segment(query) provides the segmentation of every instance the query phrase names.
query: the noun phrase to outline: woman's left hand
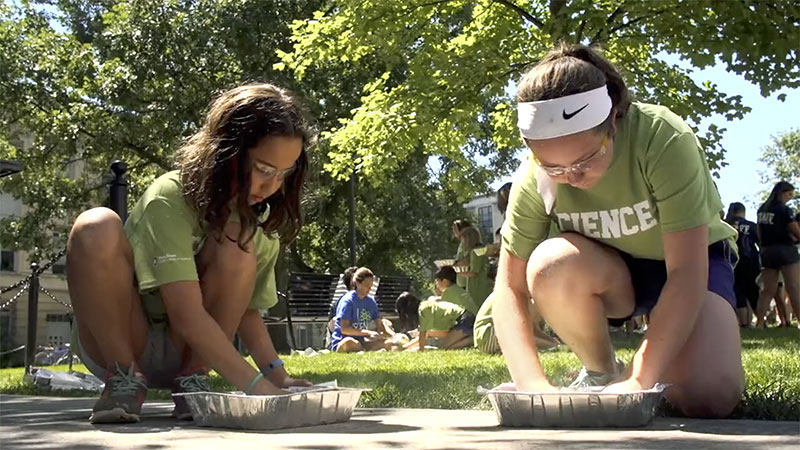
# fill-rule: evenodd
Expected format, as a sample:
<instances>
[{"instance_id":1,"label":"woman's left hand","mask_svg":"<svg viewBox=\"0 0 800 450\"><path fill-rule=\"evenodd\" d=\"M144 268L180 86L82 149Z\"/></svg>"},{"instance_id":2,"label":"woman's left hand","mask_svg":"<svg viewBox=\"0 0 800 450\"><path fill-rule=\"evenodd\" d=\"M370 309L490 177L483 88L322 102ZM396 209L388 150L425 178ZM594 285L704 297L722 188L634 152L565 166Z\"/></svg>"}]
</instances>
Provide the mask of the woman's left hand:
<instances>
[{"instance_id":1,"label":"woman's left hand","mask_svg":"<svg viewBox=\"0 0 800 450\"><path fill-rule=\"evenodd\" d=\"M633 392L645 390L649 388L642 385L637 379L633 378L629 378L618 381L607 386L601 391L604 393L616 393L620 394Z\"/></svg>"},{"instance_id":2,"label":"woman's left hand","mask_svg":"<svg viewBox=\"0 0 800 450\"><path fill-rule=\"evenodd\" d=\"M294 386L301 387L309 387L314 384L306 380L300 379L295 379L287 375L281 386L282 388L286 388Z\"/></svg>"}]
</instances>

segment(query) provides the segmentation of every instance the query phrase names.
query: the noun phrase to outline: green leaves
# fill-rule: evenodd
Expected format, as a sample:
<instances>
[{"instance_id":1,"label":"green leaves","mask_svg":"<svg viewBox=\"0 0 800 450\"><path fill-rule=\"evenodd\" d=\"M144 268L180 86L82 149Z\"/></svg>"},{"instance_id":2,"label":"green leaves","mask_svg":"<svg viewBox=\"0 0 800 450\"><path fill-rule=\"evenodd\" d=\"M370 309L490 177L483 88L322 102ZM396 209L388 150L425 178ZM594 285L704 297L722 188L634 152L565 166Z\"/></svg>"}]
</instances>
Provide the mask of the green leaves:
<instances>
[{"instance_id":1,"label":"green leaves","mask_svg":"<svg viewBox=\"0 0 800 450\"><path fill-rule=\"evenodd\" d=\"M384 70L359 85L347 87L363 92L359 104L324 132L331 146L327 168L336 177L346 178L353 169L352 160L357 159L362 175L377 183L396 168L396 162L416 152L448 158L455 163L444 179L456 181L470 177L477 168L466 149L470 140L487 140L495 151L508 154L521 145L513 123L514 112L500 105L513 105L513 87L525 65L536 61L555 42L563 40L604 45L607 56L617 64L639 100L664 104L696 126L704 118L719 113L730 119L739 118L750 109L741 103L741 97L720 92L712 82L699 86L690 79L686 70L659 60L654 55L663 51L681 56L700 68L724 61L731 70L760 85L764 94L800 82L796 46L800 39L798 6L791 2L727 2L663 0L656 2L573 1L479 2L425 2L412 5L397 1L368 2L340 0L333 9L315 14L313 19L293 24L294 51L280 55L283 65L301 78L316 68L325 68L329 63L375 61ZM724 150L719 143L724 129L713 128L702 136L712 168L724 166ZM495 167L495 176L506 174Z\"/></svg>"}]
</instances>

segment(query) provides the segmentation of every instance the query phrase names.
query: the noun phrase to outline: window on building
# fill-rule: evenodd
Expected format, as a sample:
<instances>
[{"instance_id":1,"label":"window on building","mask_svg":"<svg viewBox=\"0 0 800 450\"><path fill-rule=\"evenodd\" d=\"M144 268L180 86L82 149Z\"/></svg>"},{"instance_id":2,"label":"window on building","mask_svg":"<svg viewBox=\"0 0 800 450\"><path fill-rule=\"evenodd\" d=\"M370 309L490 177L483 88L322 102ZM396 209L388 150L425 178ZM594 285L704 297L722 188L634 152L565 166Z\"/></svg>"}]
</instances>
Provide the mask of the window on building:
<instances>
[{"instance_id":1,"label":"window on building","mask_svg":"<svg viewBox=\"0 0 800 450\"><path fill-rule=\"evenodd\" d=\"M0 250L0 272L15 272L15 252L11 250Z\"/></svg>"},{"instance_id":2,"label":"window on building","mask_svg":"<svg viewBox=\"0 0 800 450\"><path fill-rule=\"evenodd\" d=\"M487 206L483 206L478 208L478 217L480 230L483 238L488 242L492 242L492 238L494 231L494 227L492 213L492 204Z\"/></svg>"}]
</instances>

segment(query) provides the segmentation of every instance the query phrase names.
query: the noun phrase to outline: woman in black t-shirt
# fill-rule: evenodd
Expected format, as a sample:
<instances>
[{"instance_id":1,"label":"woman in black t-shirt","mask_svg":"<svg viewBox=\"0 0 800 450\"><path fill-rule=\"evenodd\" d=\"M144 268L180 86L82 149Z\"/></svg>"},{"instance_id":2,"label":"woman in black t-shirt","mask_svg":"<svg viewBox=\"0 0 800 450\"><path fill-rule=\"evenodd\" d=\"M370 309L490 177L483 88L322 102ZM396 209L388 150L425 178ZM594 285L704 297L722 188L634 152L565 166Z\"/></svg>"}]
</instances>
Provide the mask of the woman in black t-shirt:
<instances>
[{"instance_id":1,"label":"woman in black t-shirt","mask_svg":"<svg viewBox=\"0 0 800 450\"><path fill-rule=\"evenodd\" d=\"M763 285L758 303L757 318L757 326L766 327L765 316L770 300L775 294L777 288L779 273L783 274L785 287L794 312L800 311L800 256L795 245L800 239L800 228L793 213L786 203L794 197L794 186L784 180L776 184L767 200L758 210L758 232L761 244L761 263L763 267L762 277Z\"/></svg>"}]
</instances>

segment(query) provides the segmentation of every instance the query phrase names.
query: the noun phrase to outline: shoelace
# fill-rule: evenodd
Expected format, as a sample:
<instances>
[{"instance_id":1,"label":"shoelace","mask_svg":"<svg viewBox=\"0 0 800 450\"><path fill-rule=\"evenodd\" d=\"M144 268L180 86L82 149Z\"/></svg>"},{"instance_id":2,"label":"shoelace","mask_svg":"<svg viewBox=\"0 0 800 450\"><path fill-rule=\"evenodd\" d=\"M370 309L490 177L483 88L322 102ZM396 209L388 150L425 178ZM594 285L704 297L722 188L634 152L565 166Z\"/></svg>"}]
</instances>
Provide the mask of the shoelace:
<instances>
[{"instance_id":1,"label":"shoelace","mask_svg":"<svg viewBox=\"0 0 800 450\"><path fill-rule=\"evenodd\" d=\"M135 395L140 390L146 390L147 388L146 382L140 377L135 375L133 366L129 367L127 373L116 363L116 373L108 378L108 382L111 383L111 396L118 396Z\"/></svg>"},{"instance_id":2,"label":"shoelace","mask_svg":"<svg viewBox=\"0 0 800 450\"><path fill-rule=\"evenodd\" d=\"M210 392L211 388L209 383L210 379L208 376L200 373L197 373L186 376L177 378L179 386L183 392Z\"/></svg>"}]
</instances>

